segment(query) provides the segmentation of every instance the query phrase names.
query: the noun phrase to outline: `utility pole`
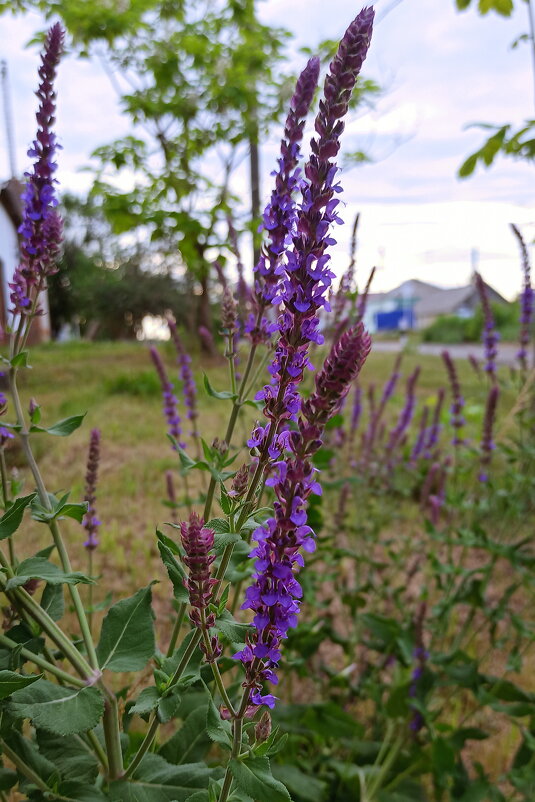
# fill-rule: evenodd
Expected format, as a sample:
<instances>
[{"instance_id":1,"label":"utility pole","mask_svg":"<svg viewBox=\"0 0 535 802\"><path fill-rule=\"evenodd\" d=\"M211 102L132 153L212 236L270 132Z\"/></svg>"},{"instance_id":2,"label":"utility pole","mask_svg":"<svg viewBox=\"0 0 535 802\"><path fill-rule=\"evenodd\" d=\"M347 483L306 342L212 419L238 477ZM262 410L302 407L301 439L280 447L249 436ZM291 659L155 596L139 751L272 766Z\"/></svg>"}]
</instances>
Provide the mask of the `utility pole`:
<instances>
[{"instance_id":1,"label":"utility pole","mask_svg":"<svg viewBox=\"0 0 535 802\"><path fill-rule=\"evenodd\" d=\"M16 174L15 147L14 142L14 131L12 111L10 99L8 72L8 66L7 61L3 60L0 63L0 74L2 90L3 105L5 129L8 157L9 162L10 178L14 178Z\"/></svg>"}]
</instances>

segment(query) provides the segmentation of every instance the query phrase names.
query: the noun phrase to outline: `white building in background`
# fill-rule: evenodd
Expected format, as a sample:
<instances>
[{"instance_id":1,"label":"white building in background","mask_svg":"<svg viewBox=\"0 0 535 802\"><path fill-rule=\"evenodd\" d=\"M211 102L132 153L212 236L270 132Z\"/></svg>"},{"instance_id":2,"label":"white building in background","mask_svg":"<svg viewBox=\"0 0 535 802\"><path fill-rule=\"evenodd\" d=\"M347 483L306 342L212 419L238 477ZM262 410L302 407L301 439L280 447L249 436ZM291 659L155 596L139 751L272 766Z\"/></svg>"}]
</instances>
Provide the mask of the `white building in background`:
<instances>
[{"instance_id":1,"label":"white building in background","mask_svg":"<svg viewBox=\"0 0 535 802\"><path fill-rule=\"evenodd\" d=\"M0 323L2 330L1 344L6 342L5 332L6 326L9 321L10 293L9 285L19 261L19 244L18 229L22 220L22 205L20 197L23 189L22 184L16 179L11 179L0 186ZM46 291L41 295L40 306L44 313L34 319L30 333L29 343L41 342L50 340L50 319L48 307L48 297Z\"/></svg>"}]
</instances>

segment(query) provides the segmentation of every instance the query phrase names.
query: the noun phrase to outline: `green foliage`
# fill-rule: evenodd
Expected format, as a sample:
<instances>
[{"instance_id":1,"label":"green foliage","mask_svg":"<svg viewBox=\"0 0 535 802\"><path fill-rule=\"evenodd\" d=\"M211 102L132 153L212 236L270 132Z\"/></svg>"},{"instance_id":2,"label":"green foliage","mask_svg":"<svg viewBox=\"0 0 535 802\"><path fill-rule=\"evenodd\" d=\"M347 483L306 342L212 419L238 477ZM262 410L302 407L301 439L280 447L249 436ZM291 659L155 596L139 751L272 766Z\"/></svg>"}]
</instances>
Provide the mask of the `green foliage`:
<instances>
[{"instance_id":1,"label":"green foliage","mask_svg":"<svg viewBox=\"0 0 535 802\"><path fill-rule=\"evenodd\" d=\"M441 315L422 332L422 338L424 342L433 342L445 344L474 343L481 341L484 325L483 312L479 306L471 318L463 318L451 315ZM517 303L502 304L497 302L491 304L496 329L500 333L501 341L516 340L518 330L519 309Z\"/></svg>"},{"instance_id":2,"label":"green foliage","mask_svg":"<svg viewBox=\"0 0 535 802\"><path fill-rule=\"evenodd\" d=\"M139 767L134 773L133 778L136 782L127 782L119 781L110 783L110 799L114 802L185 802L198 789L207 788L210 777L215 773L202 763L195 763L179 765L173 765L169 763L160 755L148 754L143 759Z\"/></svg>"},{"instance_id":3,"label":"green foliage","mask_svg":"<svg viewBox=\"0 0 535 802\"><path fill-rule=\"evenodd\" d=\"M28 689L24 688L13 693L8 704L8 712L16 718L29 718L35 726L57 735L62 736L85 732L96 726L100 720L104 709L104 701L99 691L95 688L88 687L80 689L74 689L58 685L40 678Z\"/></svg>"},{"instance_id":4,"label":"green foliage","mask_svg":"<svg viewBox=\"0 0 535 802\"><path fill-rule=\"evenodd\" d=\"M12 671L0 670L0 699L3 699L9 696L14 692L31 684L40 679L44 675L27 675L25 676Z\"/></svg>"},{"instance_id":5,"label":"green foliage","mask_svg":"<svg viewBox=\"0 0 535 802\"><path fill-rule=\"evenodd\" d=\"M138 591L130 598L119 601L110 608L103 622L100 638L97 648L97 655L100 667L115 671L133 671L142 669L155 652L155 646L153 624L153 614L151 604L152 593L150 585Z\"/></svg>"},{"instance_id":6,"label":"green foliage","mask_svg":"<svg viewBox=\"0 0 535 802\"><path fill-rule=\"evenodd\" d=\"M493 11L502 16L509 17L512 13L514 9L514 4L513 0L477 0L477 9L480 14L484 15L492 11ZM456 0L456 5L459 10L467 10L472 4L472 0Z\"/></svg>"}]
</instances>

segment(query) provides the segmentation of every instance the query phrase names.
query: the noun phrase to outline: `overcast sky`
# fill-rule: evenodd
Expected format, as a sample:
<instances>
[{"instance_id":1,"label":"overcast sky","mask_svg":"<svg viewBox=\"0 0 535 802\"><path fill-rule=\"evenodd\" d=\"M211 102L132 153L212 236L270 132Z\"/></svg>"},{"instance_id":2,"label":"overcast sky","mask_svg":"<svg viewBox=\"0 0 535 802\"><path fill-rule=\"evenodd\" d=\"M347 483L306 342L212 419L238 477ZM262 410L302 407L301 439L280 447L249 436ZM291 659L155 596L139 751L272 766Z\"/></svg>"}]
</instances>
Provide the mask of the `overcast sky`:
<instances>
[{"instance_id":1,"label":"overcast sky","mask_svg":"<svg viewBox=\"0 0 535 802\"><path fill-rule=\"evenodd\" d=\"M343 137L347 149L363 148L370 152L375 162L342 174L345 227L337 229L333 264L339 272L345 268L349 230L356 211L362 211L359 251L359 278L361 285L373 264L379 267L374 290L389 289L411 276L446 286L469 282L472 250L476 249L484 278L509 298L517 295L521 279L517 250L508 223L517 222L530 240L535 236L534 167L501 159L489 170L479 170L472 178L460 182L455 176L460 163L483 142L483 132L464 126L477 121L520 124L533 114L533 81L527 44L511 49L511 42L527 29L526 8L522 2L516 14L507 20L492 14L480 18L475 11L456 13L454 0L379 0L376 4L378 21L364 73L384 86L385 92L374 110L351 121ZM68 58L62 62L58 87L59 97L58 132L63 145L58 176L64 188L82 192L90 183L90 175L81 169L88 164L91 149L129 131L127 120L121 116L114 90L99 64ZM26 168L25 149L33 137L37 52L23 46L43 22L36 14L16 18L0 17L0 56L9 63L18 170ZM288 27L296 34L295 45L312 45L323 37L339 37L361 5L344 0L263 0L258 7L263 21ZM263 147L264 196L267 192L277 144L275 138ZM1 131L0 178L9 174L5 134Z\"/></svg>"}]
</instances>

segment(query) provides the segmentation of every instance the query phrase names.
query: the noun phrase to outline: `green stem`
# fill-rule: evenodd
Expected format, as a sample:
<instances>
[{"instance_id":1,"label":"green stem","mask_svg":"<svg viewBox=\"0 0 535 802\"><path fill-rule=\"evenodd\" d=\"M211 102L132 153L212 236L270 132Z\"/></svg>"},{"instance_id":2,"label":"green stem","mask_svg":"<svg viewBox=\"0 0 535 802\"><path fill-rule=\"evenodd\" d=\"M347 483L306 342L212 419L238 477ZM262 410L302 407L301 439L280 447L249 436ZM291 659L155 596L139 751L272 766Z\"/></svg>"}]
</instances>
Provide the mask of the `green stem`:
<instances>
[{"instance_id":1,"label":"green stem","mask_svg":"<svg viewBox=\"0 0 535 802\"><path fill-rule=\"evenodd\" d=\"M105 697L105 701L103 721L103 725L107 756L109 761L109 778L112 780L122 777L124 773L122 753L117 699L112 691L109 689L100 681L98 684Z\"/></svg>"},{"instance_id":2,"label":"green stem","mask_svg":"<svg viewBox=\"0 0 535 802\"><path fill-rule=\"evenodd\" d=\"M224 703L233 718L236 713L225 688L217 663L216 659L211 659L210 664L215 682ZM205 611L203 608L200 612L201 618L201 630L202 638L206 652L206 656L211 655L211 647L209 633L206 624L206 618Z\"/></svg>"},{"instance_id":3,"label":"green stem","mask_svg":"<svg viewBox=\"0 0 535 802\"><path fill-rule=\"evenodd\" d=\"M10 649L18 649L23 657L32 662L40 668L49 673L54 675L60 680L69 684L75 687L81 688L86 687L86 682L69 674L39 655L32 652L23 646L21 649L20 645L5 635L0 634L0 644Z\"/></svg>"},{"instance_id":4,"label":"green stem","mask_svg":"<svg viewBox=\"0 0 535 802\"><path fill-rule=\"evenodd\" d=\"M18 423L21 427L20 434L24 452L29 466L36 484L41 504L48 510L52 510L47 491L38 466L32 451L29 439L29 433L27 429L17 386L17 368L11 368L9 374L10 388ZM93 668L98 668L98 662L86 615L77 586L69 584L69 590L77 616L90 663ZM48 523L63 569L67 573L71 573L72 569L66 548L62 539L57 521L53 520Z\"/></svg>"},{"instance_id":5,"label":"green stem","mask_svg":"<svg viewBox=\"0 0 535 802\"><path fill-rule=\"evenodd\" d=\"M186 609L186 603L181 603L178 610L169 645L166 654L167 657L171 657L175 650L178 638L183 621Z\"/></svg>"},{"instance_id":6,"label":"green stem","mask_svg":"<svg viewBox=\"0 0 535 802\"><path fill-rule=\"evenodd\" d=\"M5 457L5 451L4 447L0 447L0 472L3 503L4 510L7 509L8 502L10 502L7 475L7 469ZM8 539L8 546L10 558L10 562L13 567L16 563L15 553L12 535Z\"/></svg>"},{"instance_id":7,"label":"green stem","mask_svg":"<svg viewBox=\"0 0 535 802\"><path fill-rule=\"evenodd\" d=\"M33 769L29 766L8 746L4 740L0 740L0 745L3 753L16 767L24 775L35 785L41 790L49 794L53 797L52 789L35 773Z\"/></svg>"},{"instance_id":8,"label":"green stem","mask_svg":"<svg viewBox=\"0 0 535 802\"><path fill-rule=\"evenodd\" d=\"M101 764L106 771L110 770L107 756L99 740L94 731L91 730L86 733L88 740Z\"/></svg>"},{"instance_id":9,"label":"green stem","mask_svg":"<svg viewBox=\"0 0 535 802\"><path fill-rule=\"evenodd\" d=\"M241 747L243 727L243 720L248 706L251 689L247 687L244 692L238 713L233 722L233 742L231 755L231 759L235 759L239 757ZM231 786L233 777L229 765L227 765L223 784L218 802L226 802Z\"/></svg>"},{"instance_id":10,"label":"green stem","mask_svg":"<svg viewBox=\"0 0 535 802\"><path fill-rule=\"evenodd\" d=\"M88 587L88 625L90 634L92 634L93 614L93 585L90 583ZM87 549L88 557L88 576L91 578L93 574L93 551L92 547Z\"/></svg>"},{"instance_id":11,"label":"green stem","mask_svg":"<svg viewBox=\"0 0 535 802\"><path fill-rule=\"evenodd\" d=\"M156 713L152 713L149 722L149 727L145 736L139 748L131 762L124 773L124 777L127 778L131 776L139 765L142 759L150 748L157 732L159 724L158 718ZM197 630L189 644L177 668L171 678L168 684L169 689L178 682L187 666L192 655L200 640L201 633Z\"/></svg>"}]
</instances>

